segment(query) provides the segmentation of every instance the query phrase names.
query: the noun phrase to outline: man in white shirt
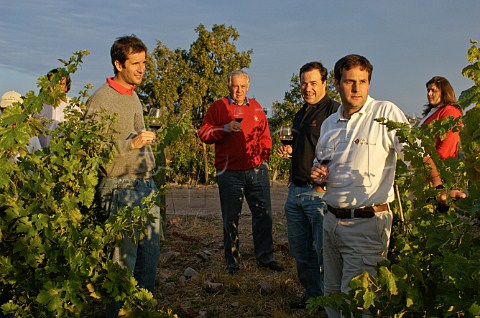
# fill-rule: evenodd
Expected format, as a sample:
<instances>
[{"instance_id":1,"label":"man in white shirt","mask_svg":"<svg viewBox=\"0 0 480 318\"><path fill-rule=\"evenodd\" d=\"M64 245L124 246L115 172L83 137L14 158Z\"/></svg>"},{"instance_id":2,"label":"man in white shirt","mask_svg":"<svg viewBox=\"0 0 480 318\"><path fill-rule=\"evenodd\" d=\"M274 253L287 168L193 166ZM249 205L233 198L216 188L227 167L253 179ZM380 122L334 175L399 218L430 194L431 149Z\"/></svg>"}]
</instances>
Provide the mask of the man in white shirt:
<instances>
[{"instance_id":1,"label":"man in white shirt","mask_svg":"<svg viewBox=\"0 0 480 318\"><path fill-rule=\"evenodd\" d=\"M375 100L368 95L373 67L365 57L351 54L342 58L334 65L335 86L341 97L342 104L336 113L326 119L322 125L320 137L317 144L317 158L321 161L312 167L311 178L318 184L327 188L323 198L327 205L328 211L324 218L324 243L323 248L325 284L325 295L335 292L348 292L348 285L352 278L364 272L376 275L376 264L387 258L393 215L388 204L394 200L393 187L397 155L402 155L402 145L399 141L394 130L388 131L387 127L374 120L378 118L384 118L398 122L409 123L401 110L391 102ZM432 165L430 180L434 187L440 187L442 181L432 160L428 156L425 161ZM326 307L329 317L342 317L341 312ZM450 195L456 198L462 198L466 195L458 191L451 191Z\"/></svg>"}]
</instances>

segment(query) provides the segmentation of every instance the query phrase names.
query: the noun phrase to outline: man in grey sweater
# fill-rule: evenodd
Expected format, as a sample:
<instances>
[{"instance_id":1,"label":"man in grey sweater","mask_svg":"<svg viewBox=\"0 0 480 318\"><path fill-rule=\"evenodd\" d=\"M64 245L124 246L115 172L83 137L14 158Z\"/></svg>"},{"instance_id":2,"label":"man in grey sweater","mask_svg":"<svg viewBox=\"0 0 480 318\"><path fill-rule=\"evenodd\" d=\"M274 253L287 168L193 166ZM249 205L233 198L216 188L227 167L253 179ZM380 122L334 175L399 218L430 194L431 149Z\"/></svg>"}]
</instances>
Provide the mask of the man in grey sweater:
<instances>
[{"instance_id":1,"label":"man in grey sweater","mask_svg":"<svg viewBox=\"0 0 480 318\"><path fill-rule=\"evenodd\" d=\"M157 188L152 178L155 168L155 161L151 146L157 137L154 132L145 130L142 105L134 89L142 80L146 67L146 46L140 39L133 35L117 38L111 48L111 59L114 69L114 77L107 78L107 82L92 95L87 102L86 120L98 120L100 115L116 115L112 135L115 143L114 158L110 165L104 168L104 175L99 183L98 192L101 202L102 209L109 215L116 214L119 208L127 206L133 207L142 205L142 201L145 197L153 195ZM154 222L147 222L148 235L139 241L139 232L135 231L135 237L125 236L121 245L115 249L114 261L132 271L140 286L154 293L156 270L160 253L160 210L158 206L154 206L149 212L156 218ZM122 303L114 303L107 306L107 317L117 317Z\"/></svg>"}]
</instances>

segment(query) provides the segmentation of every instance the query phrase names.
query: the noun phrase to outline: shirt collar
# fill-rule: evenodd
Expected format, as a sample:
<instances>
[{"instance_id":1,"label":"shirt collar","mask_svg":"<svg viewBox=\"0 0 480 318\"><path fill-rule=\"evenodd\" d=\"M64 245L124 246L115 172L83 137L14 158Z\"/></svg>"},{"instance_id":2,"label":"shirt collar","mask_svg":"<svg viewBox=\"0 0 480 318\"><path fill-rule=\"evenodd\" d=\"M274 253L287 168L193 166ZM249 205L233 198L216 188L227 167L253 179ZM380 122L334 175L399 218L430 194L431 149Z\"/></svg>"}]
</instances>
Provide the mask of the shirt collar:
<instances>
[{"instance_id":1,"label":"shirt collar","mask_svg":"<svg viewBox=\"0 0 480 318\"><path fill-rule=\"evenodd\" d=\"M234 105L238 105L236 103L230 95L228 95L228 99L229 105L236 104ZM244 105L248 105L248 106L250 105L249 102L248 98L246 96L245 100Z\"/></svg>"},{"instance_id":2,"label":"shirt collar","mask_svg":"<svg viewBox=\"0 0 480 318\"><path fill-rule=\"evenodd\" d=\"M372 103L373 99L368 95L366 100L364 104L360 110L355 113L356 114L362 115L369 111L369 110L372 106ZM341 120L349 120L343 116L343 112L344 106L342 105L341 104L337 111L338 117L338 121ZM354 115L353 113L352 117Z\"/></svg>"},{"instance_id":3,"label":"shirt collar","mask_svg":"<svg viewBox=\"0 0 480 318\"><path fill-rule=\"evenodd\" d=\"M327 104L329 101L330 99L326 94L322 99L315 104L309 104L305 102L304 104L304 108L305 110L315 108L320 108Z\"/></svg>"},{"instance_id":4,"label":"shirt collar","mask_svg":"<svg viewBox=\"0 0 480 318\"><path fill-rule=\"evenodd\" d=\"M125 94L131 96L132 96L133 92L136 87L136 85L133 85L131 88L127 88L115 81L113 77L106 79L109 86L111 87L120 94L125 95Z\"/></svg>"}]
</instances>

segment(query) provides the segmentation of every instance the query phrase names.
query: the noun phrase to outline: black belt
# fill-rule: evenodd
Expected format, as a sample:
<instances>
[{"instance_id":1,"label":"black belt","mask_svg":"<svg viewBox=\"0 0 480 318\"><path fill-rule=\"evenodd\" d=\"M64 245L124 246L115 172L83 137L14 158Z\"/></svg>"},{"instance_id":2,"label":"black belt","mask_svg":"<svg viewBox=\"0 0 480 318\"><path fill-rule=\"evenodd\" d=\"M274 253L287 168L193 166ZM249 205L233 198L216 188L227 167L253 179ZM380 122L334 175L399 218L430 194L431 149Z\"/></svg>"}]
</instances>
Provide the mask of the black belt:
<instances>
[{"instance_id":1,"label":"black belt","mask_svg":"<svg viewBox=\"0 0 480 318\"><path fill-rule=\"evenodd\" d=\"M336 208L327 205L328 211L335 215L338 219L360 218L373 218L376 212L381 212L388 211L388 203L373 206L354 209Z\"/></svg>"}]
</instances>

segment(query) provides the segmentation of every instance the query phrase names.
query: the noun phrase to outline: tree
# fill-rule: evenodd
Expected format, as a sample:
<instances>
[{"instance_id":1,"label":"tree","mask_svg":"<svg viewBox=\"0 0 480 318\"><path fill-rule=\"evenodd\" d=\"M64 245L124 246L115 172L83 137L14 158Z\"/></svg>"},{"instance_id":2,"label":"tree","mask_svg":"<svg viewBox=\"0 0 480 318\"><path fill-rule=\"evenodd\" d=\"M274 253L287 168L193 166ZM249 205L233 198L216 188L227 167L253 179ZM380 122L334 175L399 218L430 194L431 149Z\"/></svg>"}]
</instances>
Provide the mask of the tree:
<instances>
[{"instance_id":1,"label":"tree","mask_svg":"<svg viewBox=\"0 0 480 318\"><path fill-rule=\"evenodd\" d=\"M331 70L329 73L327 80L327 94L330 98L335 100L341 102L341 100L340 96L338 92L335 88L334 82L335 82L334 74L334 70Z\"/></svg>"}]
</instances>

